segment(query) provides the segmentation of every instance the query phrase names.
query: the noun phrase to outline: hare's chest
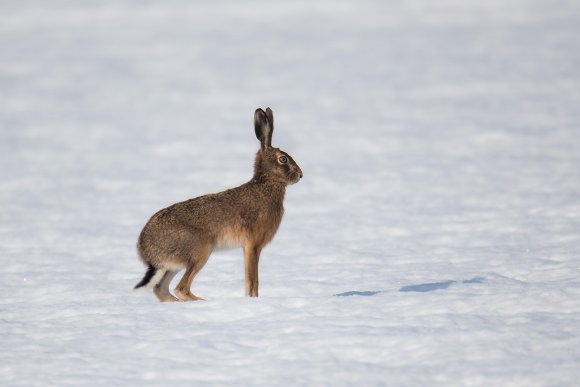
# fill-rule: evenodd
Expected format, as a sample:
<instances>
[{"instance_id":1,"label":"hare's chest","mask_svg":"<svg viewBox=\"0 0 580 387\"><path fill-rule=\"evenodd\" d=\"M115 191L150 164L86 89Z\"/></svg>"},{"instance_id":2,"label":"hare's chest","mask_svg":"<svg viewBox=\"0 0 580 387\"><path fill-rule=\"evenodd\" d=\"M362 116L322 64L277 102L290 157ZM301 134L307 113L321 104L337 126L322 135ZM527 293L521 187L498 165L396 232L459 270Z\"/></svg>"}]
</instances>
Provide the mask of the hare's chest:
<instances>
[{"instance_id":1,"label":"hare's chest","mask_svg":"<svg viewBox=\"0 0 580 387\"><path fill-rule=\"evenodd\" d=\"M215 245L213 250L225 250L237 248L245 246L246 240L246 234L241 227L229 226L224 228L218 233Z\"/></svg>"},{"instance_id":2,"label":"hare's chest","mask_svg":"<svg viewBox=\"0 0 580 387\"><path fill-rule=\"evenodd\" d=\"M261 240L265 244L269 243L274 237L277 232L282 220L283 214L283 207L279 207L273 208L266 212L263 212L256 222L253 230L255 234L257 240Z\"/></svg>"}]
</instances>

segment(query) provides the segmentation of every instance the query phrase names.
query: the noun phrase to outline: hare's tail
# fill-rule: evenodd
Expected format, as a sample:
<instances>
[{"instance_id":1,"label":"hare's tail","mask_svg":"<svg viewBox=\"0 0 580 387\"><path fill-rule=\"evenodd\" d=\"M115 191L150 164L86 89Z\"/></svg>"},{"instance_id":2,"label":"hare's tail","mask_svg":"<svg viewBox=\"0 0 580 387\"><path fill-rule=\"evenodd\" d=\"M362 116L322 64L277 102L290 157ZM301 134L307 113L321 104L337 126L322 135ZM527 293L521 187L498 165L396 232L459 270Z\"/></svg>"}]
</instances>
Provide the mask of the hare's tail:
<instances>
[{"instance_id":1,"label":"hare's tail","mask_svg":"<svg viewBox=\"0 0 580 387\"><path fill-rule=\"evenodd\" d=\"M149 264L148 268L143 278L134 288L134 290L144 287L152 287L156 285L162 278L166 271L159 272L153 265Z\"/></svg>"}]
</instances>

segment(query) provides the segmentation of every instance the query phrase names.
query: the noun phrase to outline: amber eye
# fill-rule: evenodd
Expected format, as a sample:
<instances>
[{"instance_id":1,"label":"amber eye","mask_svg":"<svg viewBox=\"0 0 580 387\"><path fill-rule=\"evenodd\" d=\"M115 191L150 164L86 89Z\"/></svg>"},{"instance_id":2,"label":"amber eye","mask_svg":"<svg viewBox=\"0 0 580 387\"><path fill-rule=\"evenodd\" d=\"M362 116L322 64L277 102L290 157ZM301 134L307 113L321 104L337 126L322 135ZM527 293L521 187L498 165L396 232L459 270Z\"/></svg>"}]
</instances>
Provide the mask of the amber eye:
<instances>
[{"instance_id":1,"label":"amber eye","mask_svg":"<svg viewBox=\"0 0 580 387\"><path fill-rule=\"evenodd\" d=\"M281 164L285 164L289 161L288 160L286 156L280 156L278 159L279 163Z\"/></svg>"}]
</instances>

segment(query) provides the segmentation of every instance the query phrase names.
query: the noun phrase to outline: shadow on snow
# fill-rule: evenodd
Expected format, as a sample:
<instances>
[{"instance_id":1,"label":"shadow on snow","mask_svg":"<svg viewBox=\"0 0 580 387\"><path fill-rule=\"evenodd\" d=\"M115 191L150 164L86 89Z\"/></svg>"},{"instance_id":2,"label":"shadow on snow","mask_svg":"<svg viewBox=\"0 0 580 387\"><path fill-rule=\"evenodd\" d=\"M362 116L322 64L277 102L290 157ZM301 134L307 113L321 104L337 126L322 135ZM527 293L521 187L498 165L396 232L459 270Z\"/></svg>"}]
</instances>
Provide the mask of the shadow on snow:
<instances>
[{"instance_id":1,"label":"shadow on snow","mask_svg":"<svg viewBox=\"0 0 580 387\"><path fill-rule=\"evenodd\" d=\"M453 280L449 280L447 281L437 282L403 286L398 290L401 292L428 292L438 290L443 290L448 288L452 285L460 282ZM376 295L385 292L383 291L348 291L346 292L340 293L333 295L338 297L361 296L367 297ZM475 277L468 280L464 280L459 283L466 284L483 283L486 279L482 277Z\"/></svg>"}]
</instances>

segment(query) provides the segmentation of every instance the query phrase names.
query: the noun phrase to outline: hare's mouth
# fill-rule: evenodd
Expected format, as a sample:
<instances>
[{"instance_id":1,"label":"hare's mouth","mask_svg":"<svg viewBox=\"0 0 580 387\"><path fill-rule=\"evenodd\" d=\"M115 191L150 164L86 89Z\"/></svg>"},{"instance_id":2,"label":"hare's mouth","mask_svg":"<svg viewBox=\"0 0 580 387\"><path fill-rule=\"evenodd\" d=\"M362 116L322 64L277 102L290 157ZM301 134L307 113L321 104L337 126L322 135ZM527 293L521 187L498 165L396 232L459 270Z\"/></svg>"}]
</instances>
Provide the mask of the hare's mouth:
<instances>
[{"instance_id":1,"label":"hare's mouth","mask_svg":"<svg viewBox=\"0 0 580 387\"><path fill-rule=\"evenodd\" d=\"M294 184L298 183L301 179L302 178L302 174L301 173L297 173L295 174L294 174L291 181L290 180L290 184Z\"/></svg>"}]
</instances>

